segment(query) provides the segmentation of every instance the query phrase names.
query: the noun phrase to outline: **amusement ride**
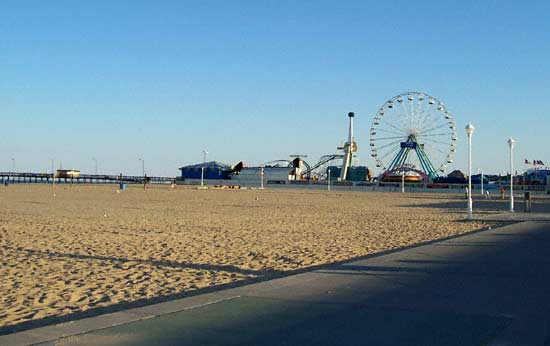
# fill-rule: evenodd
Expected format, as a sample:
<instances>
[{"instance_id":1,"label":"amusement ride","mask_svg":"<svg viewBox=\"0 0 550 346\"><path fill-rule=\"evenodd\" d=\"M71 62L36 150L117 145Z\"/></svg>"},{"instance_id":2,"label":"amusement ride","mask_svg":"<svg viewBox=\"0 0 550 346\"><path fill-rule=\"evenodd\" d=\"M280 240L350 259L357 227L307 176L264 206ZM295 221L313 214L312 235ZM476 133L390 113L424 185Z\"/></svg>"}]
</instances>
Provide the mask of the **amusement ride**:
<instances>
[{"instance_id":1,"label":"amusement ride","mask_svg":"<svg viewBox=\"0 0 550 346\"><path fill-rule=\"evenodd\" d=\"M263 167L286 167L292 170L290 174L294 180L321 180L326 178L328 167L335 167L338 174L336 178L340 181L348 180L350 171L354 169L353 163L357 149L357 144L354 137L354 126L353 122L355 115L352 111L347 114L349 119L348 134L348 138L341 146L336 147L343 152L339 154L330 154L321 156L317 163L310 165L305 159L308 155L290 155L290 160L283 159L270 161L260 165Z\"/></svg>"},{"instance_id":2,"label":"amusement ride","mask_svg":"<svg viewBox=\"0 0 550 346\"><path fill-rule=\"evenodd\" d=\"M440 100L425 93L412 91L395 96L385 102L378 110L372 121L370 132L370 145L371 155L381 173L378 181L389 182L431 182L445 171L447 165L452 163L452 157L456 149L457 136L456 131L456 124L451 113ZM288 167L293 180L321 180L327 178L328 169L332 169L335 178L341 181L353 179L349 171L357 171L358 167L354 167L353 163L358 147L354 137L354 112L348 112L349 123L347 141L336 148L341 152L322 156L317 163L311 165L304 160L308 155L292 155L290 160L277 160L265 163L263 167ZM365 168L365 179L370 179L370 171Z\"/></svg>"},{"instance_id":3,"label":"amusement ride","mask_svg":"<svg viewBox=\"0 0 550 346\"><path fill-rule=\"evenodd\" d=\"M408 92L396 96L385 102L378 110L373 120L370 131L370 141L371 155L375 162L377 167L382 170L381 181L400 181L404 179L410 182L426 182L438 177L439 172L444 172L447 164L452 163L452 156L456 149L457 136L456 131L456 125L451 114L443 103L434 97L422 92Z\"/></svg>"}]
</instances>

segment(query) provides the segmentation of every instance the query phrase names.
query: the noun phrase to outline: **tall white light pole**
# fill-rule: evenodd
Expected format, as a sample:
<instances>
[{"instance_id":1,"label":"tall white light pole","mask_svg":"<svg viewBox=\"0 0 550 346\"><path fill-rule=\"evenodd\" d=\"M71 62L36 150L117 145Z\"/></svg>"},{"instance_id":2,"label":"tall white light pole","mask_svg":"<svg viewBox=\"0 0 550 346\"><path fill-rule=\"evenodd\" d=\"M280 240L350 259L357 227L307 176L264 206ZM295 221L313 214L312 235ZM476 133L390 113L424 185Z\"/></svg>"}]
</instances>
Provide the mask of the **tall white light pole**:
<instances>
[{"instance_id":1,"label":"tall white light pole","mask_svg":"<svg viewBox=\"0 0 550 346\"><path fill-rule=\"evenodd\" d=\"M94 160L95 168L95 174L98 175L98 162L96 158L94 157L92 157L93 162Z\"/></svg>"},{"instance_id":2,"label":"tall white light pole","mask_svg":"<svg viewBox=\"0 0 550 346\"><path fill-rule=\"evenodd\" d=\"M331 175L331 171L332 170L328 169L328 181L327 190L330 191Z\"/></svg>"},{"instance_id":3,"label":"tall white light pole","mask_svg":"<svg viewBox=\"0 0 550 346\"><path fill-rule=\"evenodd\" d=\"M481 195L485 194L484 193L484 178L483 171L482 169L478 169L478 170L481 174Z\"/></svg>"},{"instance_id":4,"label":"tall white light pole","mask_svg":"<svg viewBox=\"0 0 550 346\"><path fill-rule=\"evenodd\" d=\"M514 205L513 186L513 149L514 145L517 141L512 138L509 138L507 142L509 146L510 150L510 212L514 213Z\"/></svg>"},{"instance_id":5,"label":"tall white light pole","mask_svg":"<svg viewBox=\"0 0 550 346\"><path fill-rule=\"evenodd\" d=\"M467 219L469 220L473 220L473 214L471 186L471 165L472 167L471 160L472 162L471 155L471 138L475 128L470 122L465 128L468 138L468 210Z\"/></svg>"},{"instance_id":6,"label":"tall white light pole","mask_svg":"<svg viewBox=\"0 0 550 346\"><path fill-rule=\"evenodd\" d=\"M13 157L11 158L12 162L12 178L14 182L15 180L15 158Z\"/></svg>"},{"instance_id":7,"label":"tall white light pole","mask_svg":"<svg viewBox=\"0 0 550 346\"><path fill-rule=\"evenodd\" d=\"M145 168L144 159L140 158L139 157L139 161L141 161L142 165L142 175L145 179Z\"/></svg>"},{"instance_id":8,"label":"tall white light pole","mask_svg":"<svg viewBox=\"0 0 550 346\"><path fill-rule=\"evenodd\" d=\"M260 168L260 172L261 184L260 189L264 189L264 167L262 167Z\"/></svg>"},{"instance_id":9,"label":"tall white light pole","mask_svg":"<svg viewBox=\"0 0 550 346\"><path fill-rule=\"evenodd\" d=\"M143 183L143 187L145 191L146 185L145 172L145 168L144 159L143 158L139 158L139 162L140 160L142 164L142 169Z\"/></svg>"},{"instance_id":10,"label":"tall white light pole","mask_svg":"<svg viewBox=\"0 0 550 346\"><path fill-rule=\"evenodd\" d=\"M52 190L54 190L55 186L55 176L54 163L54 159L51 159L51 163L52 179ZM55 192L53 194L55 197Z\"/></svg>"},{"instance_id":11,"label":"tall white light pole","mask_svg":"<svg viewBox=\"0 0 550 346\"><path fill-rule=\"evenodd\" d=\"M204 172L205 168L206 158L208 154L209 153L205 150L202 151L203 155L203 164L201 170L201 187L205 186L204 185Z\"/></svg>"}]
</instances>

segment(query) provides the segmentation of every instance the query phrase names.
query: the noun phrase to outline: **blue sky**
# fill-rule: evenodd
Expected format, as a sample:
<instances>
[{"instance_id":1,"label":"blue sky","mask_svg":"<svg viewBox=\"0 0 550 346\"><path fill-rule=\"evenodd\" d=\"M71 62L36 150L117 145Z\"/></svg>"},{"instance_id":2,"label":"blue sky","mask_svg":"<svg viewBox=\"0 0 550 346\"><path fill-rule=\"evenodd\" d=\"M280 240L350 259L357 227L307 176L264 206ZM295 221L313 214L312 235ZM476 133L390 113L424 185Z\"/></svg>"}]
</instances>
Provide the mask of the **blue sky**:
<instances>
[{"instance_id":1,"label":"blue sky","mask_svg":"<svg viewBox=\"0 0 550 346\"><path fill-rule=\"evenodd\" d=\"M52 158L64 167L93 173L95 156L103 173L140 174L142 157L150 175L176 175L178 166L202 161L202 149L208 149L210 159L234 164L242 160L251 165L284 158L291 154L307 154L311 164L324 154L333 153L347 134L347 112L355 111L359 163L373 168L368 147L370 123L378 108L390 97L406 91L422 91L441 99L453 113L458 127L459 140L452 168L466 170L466 138L463 128L470 121L477 127L473 139L474 167L497 173L508 168L507 137L514 136L518 140L516 165L522 170L524 158L550 161L548 153L550 78L550 2L486 1L77 1L2 1L0 7L0 170L11 170L13 156L19 171L47 171Z\"/></svg>"}]
</instances>

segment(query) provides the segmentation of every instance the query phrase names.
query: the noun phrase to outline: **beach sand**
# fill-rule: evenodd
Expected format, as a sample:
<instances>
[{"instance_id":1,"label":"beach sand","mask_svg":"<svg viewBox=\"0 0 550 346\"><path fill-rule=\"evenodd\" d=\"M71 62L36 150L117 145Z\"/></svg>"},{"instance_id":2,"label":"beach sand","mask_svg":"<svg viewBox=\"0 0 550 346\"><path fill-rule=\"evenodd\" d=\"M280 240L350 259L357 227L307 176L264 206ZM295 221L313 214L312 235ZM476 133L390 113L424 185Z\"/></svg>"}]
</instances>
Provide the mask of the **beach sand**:
<instances>
[{"instance_id":1,"label":"beach sand","mask_svg":"<svg viewBox=\"0 0 550 346\"><path fill-rule=\"evenodd\" d=\"M182 294L204 288L252 278L267 278L294 270L343 260L488 227L490 222L464 222L465 213L455 208L465 206L463 195L322 191L291 189L242 190L200 190L179 186L175 190L165 186L150 187L145 191L137 185L118 193L115 186L56 185L54 198L50 185L13 185L0 190L0 316L0 327L145 299ZM500 209L507 208L502 200Z\"/></svg>"}]
</instances>

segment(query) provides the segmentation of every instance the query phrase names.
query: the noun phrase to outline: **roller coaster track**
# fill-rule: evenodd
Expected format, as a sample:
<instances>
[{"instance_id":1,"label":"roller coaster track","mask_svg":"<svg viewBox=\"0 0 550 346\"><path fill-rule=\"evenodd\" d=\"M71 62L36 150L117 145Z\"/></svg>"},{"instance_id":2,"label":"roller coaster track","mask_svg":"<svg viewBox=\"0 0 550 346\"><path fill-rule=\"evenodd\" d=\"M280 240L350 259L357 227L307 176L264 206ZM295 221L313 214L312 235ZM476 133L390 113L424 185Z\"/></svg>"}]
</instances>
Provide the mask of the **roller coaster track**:
<instances>
[{"instance_id":1,"label":"roller coaster track","mask_svg":"<svg viewBox=\"0 0 550 346\"><path fill-rule=\"evenodd\" d=\"M328 155L321 156L320 160L315 164L311 166L304 160L302 160L306 169L303 173L307 180L311 179L311 174L317 169L321 167L331 161L338 159L341 159L345 156L341 154L332 154ZM262 167L271 166L276 166L280 164L283 164L290 168L292 167L292 160L286 160L282 159L280 160L276 160L265 163L261 165Z\"/></svg>"},{"instance_id":2,"label":"roller coaster track","mask_svg":"<svg viewBox=\"0 0 550 346\"><path fill-rule=\"evenodd\" d=\"M332 154L330 155L325 155L320 158L319 162L312 166L311 167L308 173L309 174L315 170L329 162L334 160L337 159L341 159L345 156L341 154Z\"/></svg>"}]
</instances>

